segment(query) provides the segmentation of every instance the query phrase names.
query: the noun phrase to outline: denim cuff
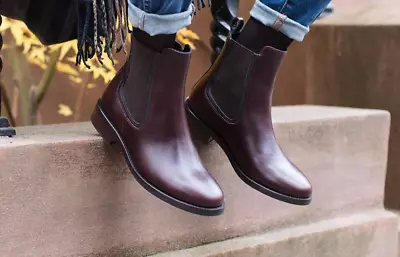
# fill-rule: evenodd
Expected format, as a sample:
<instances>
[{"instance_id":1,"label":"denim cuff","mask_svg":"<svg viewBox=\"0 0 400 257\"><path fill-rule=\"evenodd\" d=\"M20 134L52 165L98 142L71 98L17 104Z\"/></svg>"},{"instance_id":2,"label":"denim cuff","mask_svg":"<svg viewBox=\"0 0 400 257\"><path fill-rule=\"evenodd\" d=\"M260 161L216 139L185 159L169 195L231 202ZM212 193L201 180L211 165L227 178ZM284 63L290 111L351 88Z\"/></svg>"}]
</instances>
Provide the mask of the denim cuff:
<instances>
[{"instance_id":1,"label":"denim cuff","mask_svg":"<svg viewBox=\"0 0 400 257\"><path fill-rule=\"evenodd\" d=\"M252 17L265 25L273 28L281 32L290 38L297 41L303 41L305 36L309 31L309 27L306 27L301 24L274 10L264 4L259 0L257 0L250 13Z\"/></svg>"},{"instance_id":2,"label":"denim cuff","mask_svg":"<svg viewBox=\"0 0 400 257\"><path fill-rule=\"evenodd\" d=\"M176 33L183 28L191 24L192 18L194 11L194 6L192 5L189 6L188 10L180 13L164 15L159 15L146 12L137 7L128 0L129 16L130 21L132 24L132 26L144 31L152 36L163 34L172 34Z\"/></svg>"}]
</instances>

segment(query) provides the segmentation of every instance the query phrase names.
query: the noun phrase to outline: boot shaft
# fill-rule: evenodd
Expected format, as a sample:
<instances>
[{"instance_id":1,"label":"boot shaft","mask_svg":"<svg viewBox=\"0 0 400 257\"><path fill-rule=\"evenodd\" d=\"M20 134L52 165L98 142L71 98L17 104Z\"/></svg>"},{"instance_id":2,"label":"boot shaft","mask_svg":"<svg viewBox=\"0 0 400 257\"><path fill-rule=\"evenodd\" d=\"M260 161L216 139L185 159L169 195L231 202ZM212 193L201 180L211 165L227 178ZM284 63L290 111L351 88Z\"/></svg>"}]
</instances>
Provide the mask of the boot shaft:
<instances>
[{"instance_id":1,"label":"boot shaft","mask_svg":"<svg viewBox=\"0 0 400 257\"><path fill-rule=\"evenodd\" d=\"M221 53L213 65L200 81L196 84L190 98L204 98L204 94L208 101L224 120L229 123L234 123L240 120L245 112L252 112L256 111L269 112L272 101L273 87L278 70L286 52L269 47L264 47L260 54L255 53L241 45L231 37L229 37Z\"/></svg>"},{"instance_id":2,"label":"boot shaft","mask_svg":"<svg viewBox=\"0 0 400 257\"><path fill-rule=\"evenodd\" d=\"M312 188L306 177L285 156L276 141L273 128L271 113L273 86L278 69L286 52L269 47L264 47L258 55L236 42L232 36L227 42L222 52L213 66L195 87L192 93L186 101L189 114L197 124L202 124L206 131L219 144L226 154L236 172L243 181L260 192L282 201L300 205L308 205L311 200Z\"/></svg>"},{"instance_id":3,"label":"boot shaft","mask_svg":"<svg viewBox=\"0 0 400 257\"><path fill-rule=\"evenodd\" d=\"M132 44L129 58L124 68L119 94L122 103L130 115L131 120L139 127L143 126L147 120L158 120L159 123L163 116L166 123L180 121L184 113L183 109L185 84L191 53L190 47L181 48L177 43L175 49L165 49L160 53L154 51L132 38ZM153 119L154 116L160 116L156 119Z\"/></svg>"}]
</instances>

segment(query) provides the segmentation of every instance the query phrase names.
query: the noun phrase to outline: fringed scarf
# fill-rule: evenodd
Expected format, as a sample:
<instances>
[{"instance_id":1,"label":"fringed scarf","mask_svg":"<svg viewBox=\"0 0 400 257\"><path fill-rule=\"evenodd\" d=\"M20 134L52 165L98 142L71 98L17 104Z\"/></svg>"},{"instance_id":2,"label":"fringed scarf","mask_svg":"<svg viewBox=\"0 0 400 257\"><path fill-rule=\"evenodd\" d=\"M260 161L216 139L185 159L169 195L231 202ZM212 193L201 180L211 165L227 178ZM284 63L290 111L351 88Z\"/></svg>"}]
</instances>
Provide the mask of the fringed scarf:
<instances>
[{"instance_id":1,"label":"fringed scarf","mask_svg":"<svg viewBox=\"0 0 400 257\"><path fill-rule=\"evenodd\" d=\"M87 60L97 56L98 61L102 64L102 54L105 52L112 62L114 62L113 52L117 52L125 48L127 37L129 32L128 11L127 0L80 0L77 10L78 14L78 20L77 24L78 28L78 53L76 59L76 65L83 63L86 67L90 68L87 63Z\"/></svg>"},{"instance_id":2,"label":"fringed scarf","mask_svg":"<svg viewBox=\"0 0 400 257\"><path fill-rule=\"evenodd\" d=\"M78 41L77 45L78 51L76 58L76 65L80 65L82 62L87 68L91 67L87 64L87 60L96 56L99 62L102 64L102 56L104 52L110 60L114 63L113 53L119 52L122 48L126 54L126 44L128 35L131 31L129 27L128 14L128 0L78 0L77 13L78 20L77 24L78 30ZM200 10L206 6L203 0L193 0L193 4ZM211 0L208 0L208 5L211 6Z\"/></svg>"}]
</instances>

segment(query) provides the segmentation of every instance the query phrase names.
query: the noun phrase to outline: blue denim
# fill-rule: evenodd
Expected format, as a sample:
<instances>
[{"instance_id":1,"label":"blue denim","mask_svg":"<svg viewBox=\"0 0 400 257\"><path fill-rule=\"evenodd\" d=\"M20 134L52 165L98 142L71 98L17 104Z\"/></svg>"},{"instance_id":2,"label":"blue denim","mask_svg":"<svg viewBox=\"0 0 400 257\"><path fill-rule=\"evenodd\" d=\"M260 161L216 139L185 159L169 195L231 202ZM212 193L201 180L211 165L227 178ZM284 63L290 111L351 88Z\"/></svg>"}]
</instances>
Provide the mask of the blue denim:
<instances>
[{"instance_id":1,"label":"blue denim","mask_svg":"<svg viewBox=\"0 0 400 257\"><path fill-rule=\"evenodd\" d=\"M260 2L272 9L303 25L303 26L308 27L312 24L325 9L332 0L260 0Z\"/></svg>"},{"instance_id":2,"label":"blue denim","mask_svg":"<svg viewBox=\"0 0 400 257\"><path fill-rule=\"evenodd\" d=\"M329 4L331 0L257 0L249 15L267 26L275 28L294 40L302 41L304 37L309 31L309 26L313 23ZM142 29L151 35L175 33L182 28L190 25L194 10L195 9L191 0L129 0L129 17L133 26Z\"/></svg>"},{"instance_id":3,"label":"blue denim","mask_svg":"<svg viewBox=\"0 0 400 257\"><path fill-rule=\"evenodd\" d=\"M128 11L129 18L133 26L146 32L152 36L160 34L172 34L191 24L194 8L191 0L129 0Z\"/></svg>"},{"instance_id":4,"label":"blue denim","mask_svg":"<svg viewBox=\"0 0 400 257\"><path fill-rule=\"evenodd\" d=\"M160 15L166 15L180 13L185 11L188 10L188 9L192 2L191 0L129 0L130 2L140 9L148 13Z\"/></svg>"}]
</instances>

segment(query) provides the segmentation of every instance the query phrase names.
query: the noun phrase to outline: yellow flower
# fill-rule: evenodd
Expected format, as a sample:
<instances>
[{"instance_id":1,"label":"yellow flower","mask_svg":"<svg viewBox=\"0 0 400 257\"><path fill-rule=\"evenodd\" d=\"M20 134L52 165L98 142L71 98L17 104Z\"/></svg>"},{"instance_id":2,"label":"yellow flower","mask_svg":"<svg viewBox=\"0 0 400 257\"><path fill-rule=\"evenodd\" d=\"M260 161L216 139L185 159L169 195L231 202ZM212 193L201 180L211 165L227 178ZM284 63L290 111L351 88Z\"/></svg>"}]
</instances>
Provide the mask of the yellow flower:
<instances>
[{"instance_id":1,"label":"yellow flower","mask_svg":"<svg viewBox=\"0 0 400 257\"><path fill-rule=\"evenodd\" d=\"M74 114L73 113L73 112L69 106L64 104L59 104L58 107L59 108L58 113L63 116L68 117Z\"/></svg>"}]
</instances>

